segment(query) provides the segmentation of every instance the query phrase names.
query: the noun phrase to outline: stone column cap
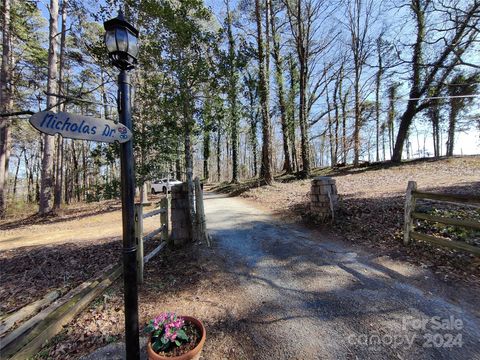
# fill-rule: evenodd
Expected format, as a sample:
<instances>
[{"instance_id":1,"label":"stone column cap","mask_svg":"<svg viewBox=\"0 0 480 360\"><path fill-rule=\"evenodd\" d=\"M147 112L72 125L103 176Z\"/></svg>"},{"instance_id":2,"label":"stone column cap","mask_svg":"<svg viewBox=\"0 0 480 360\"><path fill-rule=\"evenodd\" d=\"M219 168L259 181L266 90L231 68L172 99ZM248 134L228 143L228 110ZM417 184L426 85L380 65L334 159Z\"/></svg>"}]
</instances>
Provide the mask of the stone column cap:
<instances>
[{"instance_id":1,"label":"stone column cap","mask_svg":"<svg viewBox=\"0 0 480 360\"><path fill-rule=\"evenodd\" d=\"M312 181L312 183L317 184L317 183L328 184L335 184L336 180L331 177L325 176L317 176L319 177L315 177Z\"/></svg>"}]
</instances>

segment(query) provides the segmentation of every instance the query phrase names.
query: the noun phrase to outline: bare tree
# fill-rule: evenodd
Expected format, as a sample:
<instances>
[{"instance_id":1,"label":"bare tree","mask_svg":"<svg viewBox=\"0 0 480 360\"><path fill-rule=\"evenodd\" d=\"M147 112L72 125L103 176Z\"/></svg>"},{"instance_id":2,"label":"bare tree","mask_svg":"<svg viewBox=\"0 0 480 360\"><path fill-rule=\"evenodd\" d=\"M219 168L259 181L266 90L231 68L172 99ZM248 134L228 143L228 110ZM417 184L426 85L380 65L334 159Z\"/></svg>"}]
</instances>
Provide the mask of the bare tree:
<instances>
[{"instance_id":1,"label":"bare tree","mask_svg":"<svg viewBox=\"0 0 480 360\"><path fill-rule=\"evenodd\" d=\"M274 8L271 5L272 13L270 17L272 38L272 53L275 64L275 79L277 87L277 94L280 113L280 120L281 124L284 161L283 170L287 173L292 173L292 167L290 154L288 134L287 115L284 81L283 70L284 63L281 51L281 45L280 32L277 25L278 19L277 15L280 9L279 7ZM268 1L272 4L271 0Z\"/></svg>"},{"instance_id":2,"label":"bare tree","mask_svg":"<svg viewBox=\"0 0 480 360\"><path fill-rule=\"evenodd\" d=\"M274 182L272 169L271 138L269 103L268 73L266 63L266 52L264 47L261 11L259 0L255 0L255 16L257 28L257 40L259 69L259 89L262 118L262 158L260 175L268 185ZM268 5L267 7L267 25L268 23Z\"/></svg>"},{"instance_id":3,"label":"bare tree","mask_svg":"<svg viewBox=\"0 0 480 360\"><path fill-rule=\"evenodd\" d=\"M317 71L316 67L319 65L319 60L336 38L337 36L324 26L322 19L327 19L333 11L333 6L331 2L324 0L283 0L286 7L288 19L297 55L299 76L299 121L301 137L301 153L303 168L301 173L303 177L309 177L311 169L310 159L309 130L309 126L319 120L309 121L309 112L315 103L321 95L317 92L324 87L324 76L318 76L317 81L311 84L310 81ZM318 117L318 120L328 113L326 113ZM328 32L328 36L323 35Z\"/></svg>"},{"instance_id":4,"label":"bare tree","mask_svg":"<svg viewBox=\"0 0 480 360\"><path fill-rule=\"evenodd\" d=\"M435 99L431 106L427 109L427 115L432 125L432 135L433 141L434 157L438 157L441 155L440 150L440 126L442 118L441 115L441 109L442 103L441 99Z\"/></svg>"},{"instance_id":5,"label":"bare tree","mask_svg":"<svg viewBox=\"0 0 480 360\"><path fill-rule=\"evenodd\" d=\"M226 20L227 30L228 50L227 61L228 65L227 86L227 94L229 103L230 117L232 152L232 183L238 183L239 175L238 163L239 159L239 128L238 99L238 75L237 56L235 46L235 41L232 30L232 13L230 10L230 4L229 0L225 1L227 9L227 16Z\"/></svg>"},{"instance_id":6,"label":"bare tree","mask_svg":"<svg viewBox=\"0 0 480 360\"><path fill-rule=\"evenodd\" d=\"M343 87L345 75L344 70L346 58L343 55L340 59L340 66L336 73L334 80L335 82L333 94L333 98L334 120L335 127L334 132L334 144L332 160L332 166L336 166L339 158L338 154L340 145L340 136L339 132L340 128L340 110L342 110L342 119L343 131L344 135L341 138L346 137L346 111L344 107L342 96L343 96ZM342 143L346 140L342 140Z\"/></svg>"},{"instance_id":7,"label":"bare tree","mask_svg":"<svg viewBox=\"0 0 480 360\"><path fill-rule=\"evenodd\" d=\"M297 67L292 54L290 53L287 58L288 62L289 83L289 87L288 91L286 112L287 114L287 132L289 140L291 150L292 168L295 171L299 171L298 159L297 152L296 139L295 132L297 123L296 116L296 108L297 108L295 100L297 96L298 90L298 74Z\"/></svg>"},{"instance_id":8,"label":"bare tree","mask_svg":"<svg viewBox=\"0 0 480 360\"><path fill-rule=\"evenodd\" d=\"M375 105L376 131L376 161L379 162L380 160L379 150L380 134L380 123L381 101L380 97L381 83L384 70L383 64L382 43L382 34L376 39L377 61L378 68L376 75L375 98L376 96Z\"/></svg>"},{"instance_id":9,"label":"bare tree","mask_svg":"<svg viewBox=\"0 0 480 360\"><path fill-rule=\"evenodd\" d=\"M361 82L363 70L371 51L370 41L368 37L369 33L369 29L373 21L373 13L374 5L373 0L349 0L348 9L347 13L348 19L347 27L350 34L350 47L353 59L353 67L354 75L353 84L354 106L354 165L358 165L360 153L360 131L362 123L362 103Z\"/></svg>"},{"instance_id":10,"label":"bare tree","mask_svg":"<svg viewBox=\"0 0 480 360\"><path fill-rule=\"evenodd\" d=\"M448 93L450 96L449 103L450 107L449 116L449 122L447 146L447 156L453 156L455 133L457 126L459 112L463 111L467 105L473 101L473 98L468 96L475 94L478 88L478 82L480 78L478 73L468 76L461 73L453 77L448 87Z\"/></svg>"},{"instance_id":11,"label":"bare tree","mask_svg":"<svg viewBox=\"0 0 480 360\"><path fill-rule=\"evenodd\" d=\"M44 138L42 165L40 194L39 213L43 215L52 211L52 206L51 201L54 182L53 162L54 148L54 137L45 133ZM57 86L57 52L58 42L57 38L58 30L58 10L59 12L58 0L51 0L49 10L50 14L49 25L49 43L48 66L47 94L55 94ZM47 95L47 108L51 108L54 106L55 100L52 95Z\"/></svg>"},{"instance_id":12,"label":"bare tree","mask_svg":"<svg viewBox=\"0 0 480 360\"><path fill-rule=\"evenodd\" d=\"M416 38L412 48L412 58L408 62L411 68L410 73L411 84L409 94L410 100L401 118L392 158L392 162L400 162L404 146L410 126L416 114L432 105L433 99L425 98L434 87L433 96L439 94L446 80L455 68L463 62L462 58L475 42L479 33L478 28L480 21L478 14L480 10L480 2L476 0L468 1L455 1L411 0L410 7L416 26ZM442 22L441 28L437 25Z\"/></svg>"},{"instance_id":13,"label":"bare tree","mask_svg":"<svg viewBox=\"0 0 480 360\"><path fill-rule=\"evenodd\" d=\"M0 76L0 111L3 113L8 113L12 111L12 106L11 61L11 30L10 7L10 0L3 0L2 33L2 60ZM8 157L10 137L10 133L8 121L5 116L0 119L0 218L4 218L6 209L6 186L8 174Z\"/></svg>"},{"instance_id":14,"label":"bare tree","mask_svg":"<svg viewBox=\"0 0 480 360\"><path fill-rule=\"evenodd\" d=\"M63 137L59 136L57 139L56 166L54 200L54 209L58 209L61 207L62 199L63 170L64 166L63 145ZM65 58L66 36L67 27L66 25L68 0L62 0L62 7L61 15L62 19L62 26L60 44L59 78L59 90L60 95L64 95L64 84ZM66 104L59 105L59 110L64 110Z\"/></svg>"},{"instance_id":15,"label":"bare tree","mask_svg":"<svg viewBox=\"0 0 480 360\"><path fill-rule=\"evenodd\" d=\"M342 160L343 164L346 164L348 156L349 149L347 135L347 112L348 98L350 93L350 89L349 87L345 93L343 93L343 80L341 84L339 84L338 94L341 107L342 117ZM339 76L341 80L345 77L344 71L344 67L341 67Z\"/></svg>"},{"instance_id":16,"label":"bare tree","mask_svg":"<svg viewBox=\"0 0 480 360\"><path fill-rule=\"evenodd\" d=\"M394 83L389 86L388 91L388 97L389 101L387 119L387 124L389 137L389 141L390 157L392 156L393 152L394 143L395 125L395 120L397 115L396 112L395 103L397 99L397 90L400 84Z\"/></svg>"},{"instance_id":17,"label":"bare tree","mask_svg":"<svg viewBox=\"0 0 480 360\"><path fill-rule=\"evenodd\" d=\"M257 139L257 126L259 121L260 113L258 105L258 95L259 87L256 76L248 71L245 71L243 76L244 82L246 88L245 95L247 99L247 107L246 111L248 115L249 129L249 141L253 159L252 164L252 173L255 178L258 174L258 153L257 146L258 148Z\"/></svg>"}]
</instances>

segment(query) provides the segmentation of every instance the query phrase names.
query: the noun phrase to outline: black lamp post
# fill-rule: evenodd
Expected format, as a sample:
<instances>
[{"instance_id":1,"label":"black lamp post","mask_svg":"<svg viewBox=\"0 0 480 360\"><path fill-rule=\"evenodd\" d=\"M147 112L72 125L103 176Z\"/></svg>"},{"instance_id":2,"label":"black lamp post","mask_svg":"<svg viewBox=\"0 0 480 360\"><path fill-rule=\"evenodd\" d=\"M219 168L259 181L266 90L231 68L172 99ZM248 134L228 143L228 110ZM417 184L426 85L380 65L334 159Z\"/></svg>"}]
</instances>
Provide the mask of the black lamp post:
<instances>
[{"instance_id":1,"label":"black lamp post","mask_svg":"<svg viewBox=\"0 0 480 360\"><path fill-rule=\"evenodd\" d=\"M120 145L122 215L123 231L123 263L124 285L125 329L126 356L127 360L139 359L140 354L139 345L138 302L136 250L137 252L134 230L134 203L135 189L133 148L132 139ZM118 78L118 107L120 122L132 131L131 107L130 98L130 87L128 71L134 68L137 62L138 46L138 30L126 21L121 11L118 16L103 23L106 31L105 41L112 64L120 70Z\"/></svg>"}]
</instances>

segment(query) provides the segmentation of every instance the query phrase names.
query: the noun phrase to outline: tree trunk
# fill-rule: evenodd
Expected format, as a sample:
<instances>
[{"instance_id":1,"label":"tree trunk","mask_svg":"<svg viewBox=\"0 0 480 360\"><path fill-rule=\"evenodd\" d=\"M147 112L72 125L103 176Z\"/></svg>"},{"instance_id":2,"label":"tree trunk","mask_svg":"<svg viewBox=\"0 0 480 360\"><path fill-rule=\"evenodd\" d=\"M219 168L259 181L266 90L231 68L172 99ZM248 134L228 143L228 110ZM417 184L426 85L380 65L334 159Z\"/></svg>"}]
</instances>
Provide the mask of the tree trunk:
<instances>
[{"instance_id":1,"label":"tree trunk","mask_svg":"<svg viewBox=\"0 0 480 360\"><path fill-rule=\"evenodd\" d=\"M393 156L394 136L394 126L396 114L395 106L397 85L396 84L392 84L389 88L389 100L388 117L387 124L388 128L389 140L390 158L391 157Z\"/></svg>"},{"instance_id":2,"label":"tree trunk","mask_svg":"<svg viewBox=\"0 0 480 360\"><path fill-rule=\"evenodd\" d=\"M413 72L412 77L412 85L409 93L410 99L417 99L421 96L420 87L420 83L423 69L422 58L423 51L422 47L425 35L425 15L422 6L422 1L418 0L413 0L412 3L411 8L415 16L417 30L416 41L414 45L412 59L412 68ZM399 130L396 139L391 161L397 163L401 161L404 143L411 123L418 110L417 108L418 100L408 101L407 107L400 120Z\"/></svg>"},{"instance_id":3,"label":"tree trunk","mask_svg":"<svg viewBox=\"0 0 480 360\"><path fill-rule=\"evenodd\" d=\"M179 141L176 142L176 152L175 165L176 179L180 181L182 181L182 174L180 160L180 148L179 144L180 142L180 138Z\"/></svg>"},{"instance_id":4,"label":"tree trunk","mask_svg":"<svg viewBox=\"0 0 480 360\"><path fill-rule=\"evenodd\" d=\"M381 35L377 40L378 69L376 75L376 82L375 95L376 99L375 103L376 123L376 162L380 161L379 147L380 135L380 114L381 106L380 93L381 83L383 72L383 68L381 46L382 40Z\"/></svg>"},{"instance_id":5,"label":"tree trunk","mask_svg":"<svg viewBox=\"0 0 480 360\"><path fill-rule=\"evenodd\" d=\"M251 173L253 177L257 177L258 173L258 153L257 146L258 148L257 133L257 125L259 121L259 112L257 104L258 98L258 84L257 80L249 73L247 73L244 79L244 81L247 87L249 104L249 108L248 112L250 116L249 117L250 126L249 133L249 142L251 149L253 160L250 164L251 166Z\"/></svg>"},{"instance_id":6,"label":"tree trunk","mask_svg":"<svg viewBox=\"0 0 480 360\"><path fill-rule=\"evenodd\" d=\"M354 86L354 111L355 115L354 124L354 163L353 161L354 166L358 166L359 162L360 152L360 130L362 119L360 99L360 75L358 65L355 69Z\"/></svg>"},{"instance_id":7,"label":"tree trunk","mask_svg":"<svg viewBox=\"0 0 480 360\"><path fill-rule=\"evenodd\" d=\"M68 144L69 144L69 140L65 140L64 145L65 145L64 150L64 161L66 165L64 168L65 168L64 180L64 195L65 202L66 204L70 204L71 198L71 186L68 186L72 183L70 181L71 175L71 171L70 167L71 163L71 158L69 149ZM107 172L106 173L108 177L108 166L107 168Z\"/></svg>"},{"instance_id":8,"label":"tree trunk","mask_svg":"<svg viewBox=\"0 0 480 360\"><path fill-rule=\"evenodd\" d=\"M28 156L26 151L24 151L24 159L26 172L27 188L27 201L28 203L32 203L34 198L33 189L33 168L32 170L33 164L33 154L31 155L30 160L32 160L31 164L28 159ZM32 164L32 166L28 165Z\"/></svg>"},{"instance_id":9,"label":"tree trunk","mask_svg":"<svg viewBox=\"0 0 480 360\"><path fill-rule=\"evenodd\" d=\"M57 140L56 163L55 185L54 196L54 209L56 210L60 209L62 201L63 170L64 163L63 158L63 137L58 136ZM62 26L60 44L59 80L58 82L59 86L59 93L65 96L63 89L64 89L63 78L65 63L66 30L67 6L69 0L62 0ZM65 110L65 105L57 107L59 111Z\"/></svg>"},{"instance_id":10,"label":"tree trunk","mask_svg":"<svg viewBox=\"0 0 480 360\"><path fill-rule=\"evenodd\" d=\"M17 186L18 175L20 167L22 156L25 151L25 149L22 149L17 159L18 159L18 161L16 167L14 179L13 188L13 197L14 201L15 201Z\"/></svg>"},{"instance_id":11,"label":"tree trunk","mask_svg":"<svg viewBox=\"0 0 480 360\"><path fill-rule=\"evenodd\" d=\"M253 176L257 178L258 172L258 162L257 137L257 133L258 111L256 114L252 114L253 118L251 122L251 130L250 128L251 136L251 144L253 156Z\"/></svg>"},{"instance_id":12,"label":"tree trunk","mask_svg":"<svg viewBox=\"0 0 480 360\"><path fill-rule=\"evenodd\" d=\"M4 113L11 112L12 108L12 103L11 64L11 31L10 8L10 0L3 0L2 18L2 61L0 75L0 112ZM8 172L8 157L10 138L10 132L7 118L0 118L0 219L4 218L6 210L6 192Z\"/></svg>"},{"instance_id":13,"label":"tree trunk","mask_svg":"<svg viewBox=\"0 0 480 360\"><path fill-rule=\"evenodd\" d=\"M303 13L305 9L302 10L302 1L297 1L294 3L295 9L290 8L288 12L290 17L295 18L290 20L291 25L294 29L291 30L296 33L294 37L296 49L298 57L299 69L299 120L301 140L302 171L300 173L303 178L307 178L310 174L311 169L310 160L310 148L308 136L308 88L307 90L308 76L309 46L311 41L309 32L311 23L311 19L304 19Z\"/></svg>"},{"instance_id":14,"label":"tree trunk","mask_svg":"<svg viewBox=\"0 0 480 360\"><path fill-rule=\"evenodd\" d=\"M385 139L385 130L386 126L385 121L382 125L381 133L382 135L382 160L385 161L386 159Z\"/></svg>"},{"instance_id":15,"label":"tree trunk","mask_svg":"<svg viewBox=\"0 0 480 360\"><path fill-rule=\"evenodd\" d=\"M53 163L54 143L54 137L50 135L44 134L44 144L42 164L41 185L40 195L39 214L44 215L52 211L52 206L51 202L54 183ZM58 0L50 0L49 43L48 72L47 88L47 93L52 94L56 93L57 71L57 49L58 19ZM47 107L51 109L56 101L54 97L49 95L47 98Z\"/></svg>"},{"instance_id":16,"label":"tree trunk","mask_svg":"<svg viewBox=\"0 0 480 360\"><path fill-rule=\"evenodd\" d=\"M447 148L446 155L449 156L453 156L454 147L454 143L455 131L457 114L458 114L457 110L453 107L450 109L449 118L449 126L448 131Z\"/></svg>"},{"instance_id":17,"label":"tree trunk","mask_svg":"<svg viewBox=\"0 0 480 360\"><path fill-rule=\"evenodd\" d=\"M82 141L82 200L85 201L87 192L89 186L88 181L88 169L87 154L87 150L89 147L89 142L85 141Z\"/></svg>"},{"instance_id":18,"label":"tree trunk","mask_svg":"<svg viewBox=\"0 0 480 360\"><path fill-rule=\"evenodd\" d=\"M341 105L342 109L342 159L343 165L347 163L348 152L347 139L346 129L347 117L347 112L346 105L347 107L348 90L347 93L342 96L342 94L338 95L340 96Z\"/></svg>"},{"instance_id":19,"label":"tree trunk","mask_svg":"<svg viewBox=\"0 0 480 360\"><path fill-rule=\"evenodd\" d=\"M310 155L308 138L307 109L307 66L304 60L300 59L300 97L299 118L301 137L301 154L303 167L301 173L303 178L307 178L310 174Z\"/></svg>"},{"instance_id":20,"label":"tree trunk","mask_svg":"<svg viewBox=\"0 0 480 360\"><path fill-rule=\"evenodd\" d=\"M333 161L332 166L337 165L338 159L339 137L338 130L339 132L339 124L340 120L339 115L339 110L338 97L341 97L341 88L343 85L343 65L342 65L339 73L336 80L333 95L333 104L335 112L334 113L334 123L335 127L334 132L334 144L332 160Z\"/></svg>"},{"instance_id":21,"label":"tree trunk","mask_svg":"<svg viewBox=\"0 0 480 360\"><path fill-rule=\"evenodd\" d=\"M228 47L228 63L229 67L228 86L228 97L230 108L231 131L232 155L232 183L238 183L238 176L239 166L238 168L239 153L238 149L239 145L238 124L239 120L237 106L238 99L237 88L237 78L238 76L236 66L235 44L232 31L232 24L231 13L229 7L229 1L227 1L227 25Z\"/></svg>"},{"instance_id":22,"label":"tree trunk","mask_svg":"<svg viewBox=\"0 0 480 360\"><path fill-rule=\"evenodd\" d=\"M203 139L203 176L206 182L207 181L208 181L210 176L209 171L210 146L210 137L211 137L209 129L205 129Z\"/></svg>"},{"instance_id":23,"label":"tree trunk","mask_svg":"<svg viewBox=\"0 0 480 360\"><path fill-rule=\"evenodd\" d=\"M221 130L219 126L217 132L216 146L216 150L217 170L217 182L220 182L221 180L221 135Z\"/></svg>"},{"instance_id":24,"label":"tree trunk","mask_svg":"<svg viewBox=\"0 0 480 360\"><path fill-rule=\"evenodd\" d=\"M186 179L188 194L188 201L189 209L188 213L190 217L189 221L192 225L194 235L196 233L195 214L194 186L193 177L193 149L191 135L192 137L192 128L194 121L191 110L194 105L191 91L187 86L185 81L181 79L180 84L182 99L182 113L184 129L184 140L185 162L185 167Z\"/></svg>"},{"instance_id":25,"label":"tree trunk","mask_svg":"<svg viewBox=\"0 0 480 360\"><path fill-rule=\"evenodd\" d=\"M430 118L430 120L432 124L432 133L433 143L434 157L439 157L440 155L440 110L439 105L437 101L436 100L428 110L428 114Z\"/></svg>"},{"instance_id":26,"label":"tree trunk","mask_svg":"<svg viewBox=\"0 0 480 360\"><path fill-rule=\"evenodd\" d=\"M64 143L63 137L59 136L57 138L56 161L55 187L54 194L54 209L56 210L60 209L62 201L63 169L64 164L63 155L63 141Z\"/></svg>"},{"instance_id":27,"label":"tree trunk","mask_svg":"<svg viewBox=\"0 0 480 360\"><path fill-rule=\"evenodd\" d=\"M77 152L75 147L75 143L73 140L71 143L72 154L73 166L74 164L73 171L73 178L75 183L74 186L75 191L74 195L79 203L80 199L80 175L79 164L77 156Z\"/></svg>"},{"instance_id":28,"label":"tree trunk","mask_svg":"<svg viewBox=\"0 0 480 360\"><path fill-rule=\"evenodd\" d=\"M262 119L262 138L263 142L262 147L262 162L260 176L264 179L267 184L272 184L274 180L271 165L271 135L270 128L269 105L269 92L267 80L268 78L265 61L265 52L263 42L263 35L260 11L260 7L259 0L255 0L255 11L257 30L258 60L259 58L259 88L261 105Z\"/></svg>"},{"instance_id":29,"label":"tree trunk","mask_svg":"<svg viewBox=\"0 0 480 360\"><path fill-rule=\"evenodd\" d=\"M409 101L406 109L400 120L400 124L393 152L392 158L392 162L397 163L401 161L404 144L408 136L408 131L411 123L417 111L416 109L417 101Z\"/></svg>"},{"instance_id":30,"label":"tree trunk","mask_svg":"<svg viewBox=\"0 0 480 360\"><path fill-rule=\"evenodd\" d=\"M326 100L328 113L327 114L327 120L328 118L327 124L327 128L329 144L330 162L330 166L333 167L334 165L334 150L333 127L332 118L330 110L330 107L329 92L327 87L326 92Z\"/></svg>"},{"instance_id":31,"label":"tree trunk","mask_svg":"<svg viewBox=\"0 0 480 360\"><path fill-rule=\"evenodd\" d=\"M294 171L299 171L297 152L296 145L296 136L295 131L296 127L295 114L296 116L295 108L296 106L295 101L297 92L296 89L298 84L298 80L296 72L295 65L292 54L290 54L288 58L289 67L290 85L288 97L287 118L288 133L292 155L292 167Z\"/></svg>"},{"instance_id":32,"label":"tree trunk","mask_svg":"<svg viewBox=\"0 0 480 360\"><path fill-rule=\"evenodd\" d=\"M290 158L290 154L288 134L287 116L283 74L283 60L280 51L280 35L276 27L275 16L270 16L273 48L273 56L275 64L275 78L277 86L277 92L280 115L282 135L284 159L283 170L288 174L292 173L292 167ZM267 1L271 4L271 0Z\"/></svg>"},{"instance_id":33,"label":"tree trunk","mask_svg":"<svg viewBox=\"0 0 480 360\"><path fill-rule=\"evenodd\" d=\"M230 142L228 136L225 138L226 146L226 155L225 153L226 159L226 177L227 179L230 175L230 153L231 155L230 146Z\"/></svg>"},{"instance_id":34,"label":"tree trunk","mask_svg":"<svg viewBox=\"0 0 480 360\"><path fill-rule=\"evenodd\" d=\"M439 145L439 127L438 123L434 123L432 120L432 134L434 146L434 157L438 157L440 156Z\"/></svg>"},{"instance_id":35,"label":"tree trunk","mask_svg":"<svg viewBox=\"0 0 480 360\"><path fill-rule=\"evenodd\" d=\"M185 157L186 177L186 181L188 189L188 196L189 210L190 220L193 224L195 218L194 207L194 200L193 167L192 145L191 138L191 132L190 127L192 126L186 123L185 132ZM190 119L186 120L190 122Z\"/></svg>"},{"instance_id":36,"label":"tree trunk","mask_svg":"<svg viewBox=\"0 0 480 360\"><path fill-rule=\"evenodd\" d=\"M35 176L35 202L37 202L38 203L40 199L40 181L41 165L41 161L39 155L36 159L36 164L35 169L36 167Z\"/></svg>"}]
</instances>

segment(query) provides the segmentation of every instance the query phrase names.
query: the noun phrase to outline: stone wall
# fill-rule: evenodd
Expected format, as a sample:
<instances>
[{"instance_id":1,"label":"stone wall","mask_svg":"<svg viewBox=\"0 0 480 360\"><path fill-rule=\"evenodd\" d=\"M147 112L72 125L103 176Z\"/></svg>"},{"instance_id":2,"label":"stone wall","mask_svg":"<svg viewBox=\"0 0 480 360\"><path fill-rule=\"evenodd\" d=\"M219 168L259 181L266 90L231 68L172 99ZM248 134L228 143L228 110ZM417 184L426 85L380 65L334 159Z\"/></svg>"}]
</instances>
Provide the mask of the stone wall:
<instances>
[{"instance_id":1,"label":"stone wall","mask_svg":"<svg viewBox=\"0 0 480 360\"><path fill-rule=\"evenodd\" d=\"M338 205L338 195L335 180L329 177L316 177L311 181L310 204L310 208L312 213L318 220L323 222L325 221L334 219L334 212Z\"/></svg>"}]
</instances>

